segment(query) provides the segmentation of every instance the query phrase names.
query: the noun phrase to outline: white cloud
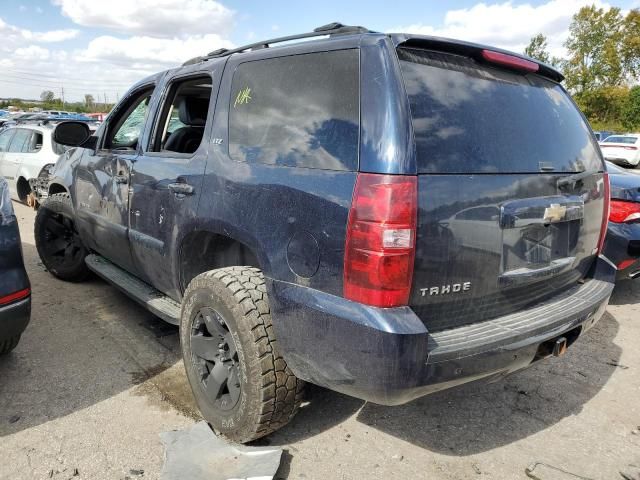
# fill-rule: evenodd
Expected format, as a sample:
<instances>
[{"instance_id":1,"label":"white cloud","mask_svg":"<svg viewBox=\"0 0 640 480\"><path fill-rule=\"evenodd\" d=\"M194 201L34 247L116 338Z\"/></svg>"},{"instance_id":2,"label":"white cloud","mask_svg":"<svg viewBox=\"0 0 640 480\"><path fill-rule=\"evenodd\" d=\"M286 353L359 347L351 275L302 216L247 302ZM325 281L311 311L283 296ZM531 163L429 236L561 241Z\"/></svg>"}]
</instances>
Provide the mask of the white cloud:
<instances>
[{"instance_id":1,"label":"white cloud","mask_svg":"<svg viewBox=\"0 0 640 480\"><path fill-rule=\"evenodd\" d=\"M216 49L233 47L232 43L215 34L200 35L184 38L160 39L147 36L139 36L123 39L110 36L101 36L94 39L90 42L85 50L79 52L78 60L88 62L106 62L130 67L146 69L153 71L176 66L193 57L205 54Z\"/></svg>"},{"instance_id":2,"label":"white cloud","mask_svg":"<svg viewBox=\"0 0 640 480\"><path fill-rule=\"evenodd\" d=\"M60 6L63 14L79 25L96 28L104 28L141 36L150 36L164 38L186 37L196 35L203 35L213 32L223 36L231 30L234 12L218 2L211 0L185 0L177 2L173 0L114 0L106 1L84 0L53 0L54 4Z\"/></svg>"},{"instance_id":3,"label":"white cloud","mask_svg":"<svg viewBox=\"0 0 640 480\"><path fill-rule=\"evenodd\" d=\"M447 11L442 27L436 27L418 23L391 29L394 31L454 38L486 44L521 53L534 35L540 32L547 37L550 53L561 57L564 53L563 43L568 35L568 28L572 17L581 7L594 4L599 7L609 7L600 0L551 0L536 7L528 3L516 4L511 1L500 3L479 3L471 7Z\"/></svg>"},{"instance_id":4,"label":"white cloud","mask_svg":"<svg viewBox=\"0 0 640 480\"><path fill-rule=\"evenodd\" d=\"M58 42L75 38L80 32L75 29L54 30L41 32L35 32L27 29L23 29L9 24L0 18L0 37L2 37L2 46L9 47L20 44L25 41L41 43L49 43Z\"/></svg>"},{"instance_id":5,"label":"white cloud","mask_svg":"<svg viewBox=\"0 0 640 480\"><path fill-rule=\"evenodd\" d=\"M35 59L40 60L46 60L50 58L51 54L49 50L45 48L35 45L29 45L31 46L19 48L15 50L14 54L17 59L26 60L31 60Z\"/></svg>"}]
</instances>

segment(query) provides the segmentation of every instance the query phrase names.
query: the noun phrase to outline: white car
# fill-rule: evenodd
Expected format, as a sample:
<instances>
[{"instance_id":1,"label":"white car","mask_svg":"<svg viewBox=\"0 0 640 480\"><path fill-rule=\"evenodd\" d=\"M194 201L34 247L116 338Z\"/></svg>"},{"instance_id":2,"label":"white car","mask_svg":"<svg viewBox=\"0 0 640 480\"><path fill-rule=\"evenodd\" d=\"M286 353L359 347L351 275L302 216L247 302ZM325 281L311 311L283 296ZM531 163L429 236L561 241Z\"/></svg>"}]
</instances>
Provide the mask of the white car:
<instances>
[{"instance_id":1,"label":"white car","mask_svg":"<svg viewBox=\"0 0 640 480\"><path fill-rule=\"evenodd\" d=\"M54 164L60 156L66 149L52 140L53 127L47 126L20 124L0 131L0 174L8 181L11 197L15 200L30 204L34 201L30 184L30 180L35 181L45 165Z\"/></svg>"},{"instance_id":2,"label":"white car","mask_svg":"<svg viewBox=\"0 0 640 480\"><path fill-rule=\"evenodd\" d=\"M623 135L613 135L608 137L599 143L601 149L605 159L613 163L624 166L637 167L640 163L640 134L625 134Z\"/></svg>"}]
</instances>

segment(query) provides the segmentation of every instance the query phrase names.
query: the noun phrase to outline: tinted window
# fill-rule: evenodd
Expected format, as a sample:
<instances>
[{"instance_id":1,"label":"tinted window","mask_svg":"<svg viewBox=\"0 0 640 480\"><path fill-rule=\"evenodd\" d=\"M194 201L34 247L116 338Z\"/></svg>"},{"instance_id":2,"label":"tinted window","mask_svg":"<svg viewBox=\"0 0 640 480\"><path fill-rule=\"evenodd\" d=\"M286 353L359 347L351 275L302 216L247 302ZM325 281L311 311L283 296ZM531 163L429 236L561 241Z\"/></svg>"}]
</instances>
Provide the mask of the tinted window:
<instances>
[{"instance_id":1,"label":"tinted window","mask_svg":"<svg viewBox=\"0 0 640 480\"><path fill-rule=\"evenodd\" d=\"M270 164L337 170L355 170L357 166L359 127L359 63L357 50L338 51L306 54L244 63L239 66L234 75L230 102L229 127L230 153L234 159L242 161L255 161Z\"/></svg>"},{"instance_id":2,"label":"tinted window","mask_svg":"<svg viewBox=\"0 0 640 480\"><path fill-rule=\"evenodd\" d=\"M631 144L635 144L637 140L637 137L627 136L610 136L603 141L603 143L618 143Z\"/></svg>"},{"instance_id":3,"label":"tinted window","mask_svg":"<svg viewBox=\"0 0 640 480\"><path fill-rule=\"evenodd\" d=\"M455 173L569 171L595 170L602 169L602 164L588 127L578 111L561 87L536 75L522 75L480 65L469 58L427 51L400 49L398 53L412 112L419 171L424 172Z\"/></svg>"},{"instance_id":4,"label":"tinted window","mask_svg":"<svg viewBox=\"0 0 640 480\"><path fill-rule=\"evenodd\" d=\"M32 132L30 130L22 129L17 129L15 134L13 137L9 146L9 152L24 152L28 151L28 147Z\"/></svg>"},{"instance_id":5,"label":"tinted window","mask_svg":"<svg viewBox=\"0 0 640 480\"><path fill-rule=\"evenodd\" d=\"M0 152L3 152L8 150L9 142L14 132L14 130L7 130L7 131L0 133Z\"/></svg>"}]
</instances>

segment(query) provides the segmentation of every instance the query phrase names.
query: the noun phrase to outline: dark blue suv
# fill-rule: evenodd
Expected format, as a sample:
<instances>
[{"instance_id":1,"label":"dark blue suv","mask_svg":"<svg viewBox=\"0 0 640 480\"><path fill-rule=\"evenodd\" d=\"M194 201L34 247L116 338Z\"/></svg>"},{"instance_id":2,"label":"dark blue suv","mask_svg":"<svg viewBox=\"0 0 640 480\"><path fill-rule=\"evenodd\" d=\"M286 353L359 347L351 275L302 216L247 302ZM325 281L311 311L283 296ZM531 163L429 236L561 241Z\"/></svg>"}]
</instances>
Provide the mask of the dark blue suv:
<instances>
[{"instance_id":1,"label":"dark blue suv","mask_svg":"<svg viewBox=\"0 0 640 480\"><path fill-rule=\"evenodd\" d=\"M464 42L431 37L371 32L363 28L332 24L308 34L266 41L231 50L219 50L141 81L128 92L94 136L83 123L68 122L56 127L55 141L72 147L50 172L48 197L38 212L35 228L37 248L47 269L62 279L78 281L93 270L169 322L179 324L186 371L202 415L220 432L241 443L263 436L286 424L297 410L306 381L380 404L398 405L428 393L476 380L494 380L551 355L559 355L602 316L612 290L616 267L601 254L609 203L608 180L593 132L564 89L558 71L522 56Z\"/></svg>"}]
</instances>

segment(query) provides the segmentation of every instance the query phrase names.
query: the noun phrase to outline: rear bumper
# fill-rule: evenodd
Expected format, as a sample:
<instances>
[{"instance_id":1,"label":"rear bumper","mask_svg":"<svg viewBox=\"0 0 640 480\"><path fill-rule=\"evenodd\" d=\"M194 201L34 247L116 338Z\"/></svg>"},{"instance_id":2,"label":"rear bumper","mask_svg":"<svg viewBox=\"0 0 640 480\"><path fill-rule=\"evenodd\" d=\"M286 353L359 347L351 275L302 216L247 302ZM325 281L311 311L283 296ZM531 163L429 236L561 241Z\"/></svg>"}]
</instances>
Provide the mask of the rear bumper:
<instances>
[{"instance_id":1,"label":"rear bumper","mask_svg":"<svg viewBox=\"0 0 640 480\"><path fill-rule=\"evenodd\" d=\"M610 263L598 258L594 268L595 273L592 279L532 308L520 312L458 328L430 334L420 319L408 307L388 309L370 307L297 285L274 281L269 282L274 328L285 359L296 376L307 381L378 404L393 405L405 403L423 395L480 379L492 380L526 367L545 355L547 342L564 335L571 343L594 324L603 314L614 286L615 270Z\"/></svg>"},{"instance_id":2,"label":"rear bumper","mask_svg":"<svg viewBox=\"0 0 640 480\"><path fill-rule=\"evenodd\" d=\"M0 343L22 333L26 328L30 320L31 304L31 297L29 297L14 303L0 307Z\"/></svg>"},{"instance_id":3,"label":"rear bumper","mask_svg":"<svg viewBox=\"0 0 640 480\"><path fill-rule=\"evenodd\" d=\"M605 160L609 161L620 166L637 167L640 162L640 157L628 157L630 158L615 156L610 157L604 156Z\"/></svg>"}]
</instances>

